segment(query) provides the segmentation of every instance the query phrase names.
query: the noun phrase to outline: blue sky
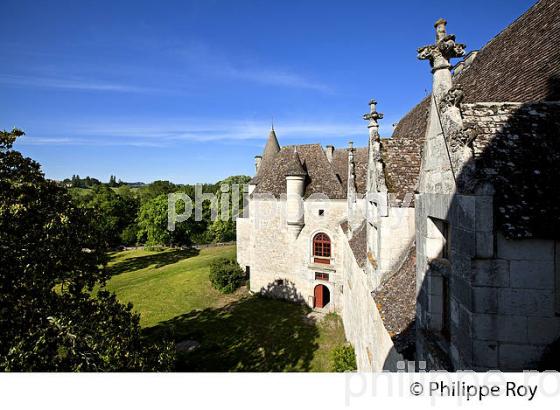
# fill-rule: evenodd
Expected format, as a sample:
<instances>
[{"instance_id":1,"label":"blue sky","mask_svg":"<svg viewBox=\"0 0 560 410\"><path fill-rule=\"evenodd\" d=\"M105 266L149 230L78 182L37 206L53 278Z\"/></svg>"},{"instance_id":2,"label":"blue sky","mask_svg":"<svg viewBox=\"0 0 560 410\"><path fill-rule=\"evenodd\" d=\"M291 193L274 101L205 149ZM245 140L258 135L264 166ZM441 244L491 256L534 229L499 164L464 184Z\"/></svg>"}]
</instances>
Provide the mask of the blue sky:
<instances>
[{"instance_id":1,"label":"blue sky","mask_svg":"<svg viewBox=\"0 0 560 410\"><path fill-rule=\"evenodd\" d=\"M433 23L441 16L448 20L448 30L470 50L478 49L532 5L534 0L473 0L466 2L415 1L211 1L41 1L3 0L1 6L0 129L21 128L28 134L15 146L41 163L48 178L60 179L76 174L108 180L110 174L127 181L149 181L165 179L180 183L212 182L234 174L253 174L253 157L261 153L273 117L280 145L315 142L345 146L350 139L361 147L367 143L367 125L361 118L371 97L379 101L378 109L385 114L381 130L383 136L390 136L394 123L425 95L432 81L428 62L416 60L416 48L434 41Z\"/></svg>"}]
</instances>

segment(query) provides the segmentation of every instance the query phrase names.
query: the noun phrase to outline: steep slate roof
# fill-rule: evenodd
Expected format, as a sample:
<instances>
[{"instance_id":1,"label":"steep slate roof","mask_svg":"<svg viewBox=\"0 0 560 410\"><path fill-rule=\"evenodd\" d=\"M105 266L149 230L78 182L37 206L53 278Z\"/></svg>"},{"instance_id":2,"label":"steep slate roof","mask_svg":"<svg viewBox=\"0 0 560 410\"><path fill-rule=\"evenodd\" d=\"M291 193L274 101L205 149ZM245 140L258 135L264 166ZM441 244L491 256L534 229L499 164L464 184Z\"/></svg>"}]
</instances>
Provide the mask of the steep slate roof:
<instances>
[{"instance_id":1,"label":"steep slate roof","mask_svg":"<svg viewBox=\"0 0 560 410\"><path fill-rule=\"evenodd\" d=\"M560 0L541 0L483 47L478 53L473 62L467 66L453 80L455 84L462 87L465 97L464 102L512 102L555 101L560 100L560 25ZM402 200L406 194L415 190L420 170L421 153L425 138L430 100L429 95L412 109L398 124L391 139L382 139L382 156L385 168L385 174L389 191L397 194L397 198Z\"/></svg>"},{"instance_id":2,"label":"steep slate roof","mask_svg":"<svg viewBox=\"0 0 560 410\"><path fill-rule=\"evenodd\" d=\"M381 139L382 146L381 151L387 187L390 193L396 194L395 200L399 203L404 200L408 193L411 201L411 206L413 206L413 195L416 190L421 162L421 152L424 141L427 124L427 118L430 100L426 97L421 103L416 106L399 121L393 133L392 139Z\"/></svg>"},{"instance_id":3,"label":"steep slate roof","mask_svg":"<svg viewBox=\"0 0 560 410\"><path fill-rule=\"evenodd\" d=\"M367 260L367 234L366 221L363 221L361 225L357 230L353 232L352 237L349 241L349 245L360 268L365 269Z\"/></svg>"},{"instance_id":4,"label":"steep slate roof","mask_svg":"<svg viewBox=\"0 0 560 410\"><path fill-rule=\"evenodd\" d=\"M286 175L302 175L302 169L306 176L305 185L305 197L315 194L322 193L332 199L345 199L347 195L348 149L339 149L334 151L332 163L328 161L326 154L320 144L308 144L304 145L295 145L282 147L279 152L265 161L264 155L257 176L251 182L257 184L254 194L273 194L276 198L286 194ZM364 194L366 187L367 157L367 148L356 148L354 152L354 157L357 189L359 193ZM298 161L294 160L297 155Z\"/></svg>"},{"instance_id":5,"label":"steep slate roof","mask_svg":"<svg viewBox=\"0 0 560 410\"><path fill-rule=\"evenodd\" d=\"M341 199L345 198L345 192L322 148L319 144L310 144L308 145L285 146L276 154L270 163L259 176L259 180L254 193L259 194L273 194L276 198L286 194L286 182L285 177L289 169L294 150L296 148L303 167L307 174L306 181L305 198L312 194L322 193L333 199Z\"/></svg>"},{"instance_id":6,"label":"steep slate roof","mask_svg":"<svg viewBox=\"0 0 560 410\"><path fill-rule=\"evenodd\" d=\"M467 130L473 133L476 165L479 179L491 181L495 189L495 213L498 226L508 238L534 237L556 239L560 237L560 104L542 103L548 101L560 102L560 0L542 0L503 31L482 49L471 66L457 77L455 82L462 85L465 95L463 110L464 122ZM504 104L502 102L520 102L525 104ZM488 101L502 104L479 104Z\"/></svg>"},{"instance_id":7,"label":"steep slate roof","mask_svg":"<svg viewBox=\"0 0 560 410\"><path fill-rule=\"evenodd\" d=\"M366 221L363 221L361 225L352 233L352 238L348 242L351 250L358 265L361 269L365 269L367 262L367 226ZM349 225L348 220L345 220L340 223L340 226L345 235L347 235L349 231Z\"/></svg>"},{"instance_id":8,"label":"steep slate roof","mask_svg":"<svg viewBox=\"0 0 560 410\"><path fill-rule=\"evenodd\" d=\"M355 177L356 189L358 193L363 195L366 193L367 185L368 147L361 147L359 148L354 148ZM346 193L347 190L348 172L348 156L349 148L343 149L336 149L333 154L332 166L334 167L335 171L340 178Z\"/></svg>"},{"instance_id":9,"label":"steep slate roof","mask_svg":"<svg viewBox=\"0 0 560 410\"><path fill-rule=\"evenodd\" d=\"M280 149L280 145L279 145L275 131L272 129L269 134L268 140L263 153L263 159L270 158L274 156Z\"/></svg>"},{"instance_id":10,"label":"steep slate roof","mask_svg":"<svg viewBox=\"0 0 560 410\"><path fill-rule=\"evenodd\" d=\"M303 167L299 156L296 149L286 154L286 163L285 172L284 176L305 176L308 174Z\"/></svg>"},{"instance_id":11,"label":"steep slate roof","mask_svg":"<svg viewBox=\"0 0 560 410\"><path fill-rule=\"evenodd\" d=\"M414 350L415 340L415 325L414 327L416 308L416 250L414 245L409 250L402 266L377 288L372 295L376 303L383 321L384 326L391 336L398 352L406 355L407 351Z\"/></svg>"},{"instance_id":12,"label":"steep slate roof","mask_svg":"<svg viewBox=\"0 0 560 410\"><path fill-rule=\"evenodd\" d=\"M279 145L275 131L272 129L269 134L262 156L261 163L255 176L250 182L252 184L257 184L259 181L261 175L265 172L264 169L269 167L272 161L275 156L280 150L280 145Z\"/></svg>"},{"instance_id":13,"label":"steep slate roof","mask_svg":"<svg viewBox=\"0 0 560 410\"><path fill-rule=\"evenodd\" d=\"M556 83L555 90L551 90L551 81L555 78L560 81L560 9L560 0L541 0L500 33L482 48L471 65L455 78L455 83L461 85L465 94L464 102L519 102L560 100L560 89Z\"/></svg>"}]
</instances>

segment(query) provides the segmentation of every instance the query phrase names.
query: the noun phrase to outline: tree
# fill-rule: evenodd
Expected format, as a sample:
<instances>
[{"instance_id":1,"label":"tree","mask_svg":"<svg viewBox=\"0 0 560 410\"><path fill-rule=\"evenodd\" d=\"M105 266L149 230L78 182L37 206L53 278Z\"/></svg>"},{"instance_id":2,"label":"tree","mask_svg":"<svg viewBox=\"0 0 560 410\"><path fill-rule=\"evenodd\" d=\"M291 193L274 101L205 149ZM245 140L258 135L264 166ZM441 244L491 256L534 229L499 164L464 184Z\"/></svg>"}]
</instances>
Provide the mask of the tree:
<instances>
[{"instance_id":1,"label":"tree","mask_svg":"<svg viewBox=\"0 0 560 410\"><path fill-rule=\"evenodd\" d=\"M167 206L167 195L160 195L146 202L141 205L138 217L138 230L137 237L139 242L144 242L147 246L166 245L170 245L172 241L172 237L171 233L167 228L168 219Z\"/></svg>"},{"instance_id":2,"label":"tree","mask_svg":"<svg viewBox=\"0 0 560 410\"><path fill-rule=\"evenodd\" d=\"M95 228L100 232L109 247L114 247L123 243L123 238L126 239L124 243L128 245L135 243L135 239L131 241L130 232L137 232L136 221L139 205L139 201L129 188L125 186L117 189L116 191L104 185L98 185L84 194L80 193L74 196L75 203L80 207L90 209L95 215L96 224Z\"/></svg>"},{"instance_id":3,"label":"tree","mask_svg":"<svg viewBox=\"0 0 560 410\"><path fill-rule=\"evenodd\" d=\"M199 237L201 233L205 230L207 225L205 221L195 221L194 214L188 220L175 224L175 231L168 230L168 197L165 193L143 203L140 208L137 221L138 227L137 242L144 243L149 246L170 246L174 245L185 246L191 245L193 241L193 237ZM185 205L183 201L177 201L176 206L176 210L177 214L183 214Z\"/></svg>"},{"instance_id":4,"label":"tree","mask_svg":"<svg viewBox=\"0 0 560 410\"><path fill-rule=\"evenodd\" d=\"M0 131L0 369L11 371L78 371L165 370L170 368L173 356L172 344L164 342L159 345L148 345L141 337L138 315L132 313L132 306L120 304L114 295L103 289L108 273L103 267L106 263L106 247L94 227L91 210L75 207L66 189L44 178L39 164L13 149L13 142L24 133L15 129L10 132ZM99 291L93 296L93 287L100 287Z\"/></svg>"},{"instance_id":5,"label":"tree","mask_svg":"<svg viewBox=\"0 0 560 410\"><path fill-rule=\"evenodd\" d=\"M177 224L174 231L168 230L168 198L166 194L162 194L142 204L138 217L138 241L150 246L191 245L191 236L193 229L196 225L194 218L190 218L190 220ZM184 212L184 203L180 200L176 205L178 214Z\"/></svg>"},{"instance_id":6,"label":"tree","mask_svg":"<svg viewBox=\"0 0 560 410\"><path fill-rule=\"evenodd\" d=\"M216 191L218 198L218 209L222 212L224 198L228 199L227 215L222 215L213 221L208 228L208 230L213 242L226 242L235 240L236 236L236 229L235 218L243 212L243 193L244 187L249 181L251 177L245 176L231 176L222 181L217 184ZM234 215L233 208L233 201L234 199L232 193L236 184L239 193L237 205L237 211ZM229 188L225 191L230 194L228 198L224 196L221 189L226 184Z\"/></svg>"},{"instance_id":7,"label":"tree","mask_svg":"<svg viewBox=\"0 0 560 410\"><path fill-rule=\"evenodd\" d=\"M159 180L151 183L139 189L139 194L142 204L154 198L163 194L167 195L167 194L175 192L178 190L178 187L174 184L168 181L163 181Z\"/></svg>"}]
</instances>

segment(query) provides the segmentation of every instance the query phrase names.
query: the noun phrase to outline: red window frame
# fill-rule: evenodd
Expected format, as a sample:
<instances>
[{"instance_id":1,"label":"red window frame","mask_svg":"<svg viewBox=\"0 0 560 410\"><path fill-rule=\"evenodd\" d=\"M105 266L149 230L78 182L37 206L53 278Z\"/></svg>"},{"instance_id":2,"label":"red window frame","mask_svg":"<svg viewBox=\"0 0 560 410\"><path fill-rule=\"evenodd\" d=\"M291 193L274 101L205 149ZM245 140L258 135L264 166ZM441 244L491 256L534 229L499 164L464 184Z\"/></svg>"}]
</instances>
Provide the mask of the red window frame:
<instances>
[{"instance_id":1,"label":"red window frame","mask_svg":"<svg viewBox=\"0 0 560 410\"><path fill-rule=\"evenodd\" d=\"M313 254L315 263L330 264L331 252L331 241L327 234L319 233L314 236L313 241Z\"/></svg>"},{"instance_id":2,"label":"red window frame","mask_svg":"<svg viewBox=\"0 0 560 410\"><path fill-rule=\"evenodd\" d=\"M319 272L315 272L315 279L318 280L322 280L329 281L329 274L327 273Z\"/></svg>"}]
</instances>

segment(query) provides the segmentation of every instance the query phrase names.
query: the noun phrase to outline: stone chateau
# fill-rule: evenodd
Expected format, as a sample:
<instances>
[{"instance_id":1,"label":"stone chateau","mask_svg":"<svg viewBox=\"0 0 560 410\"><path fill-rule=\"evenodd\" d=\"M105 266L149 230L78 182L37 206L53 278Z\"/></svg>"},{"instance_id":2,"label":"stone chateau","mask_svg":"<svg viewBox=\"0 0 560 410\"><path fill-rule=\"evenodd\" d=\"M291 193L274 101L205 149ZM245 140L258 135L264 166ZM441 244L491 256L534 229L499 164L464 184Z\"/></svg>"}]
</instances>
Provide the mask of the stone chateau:
<instances>
[{"instance_id":1,"label":"stone chateau","mask_svg":"<svg viewBox=\"0 0 560 410\"><path fill-rule=\"evenodd\" d=\"M469 51L448 32L445 19L435 22L435 42L417 49L418 59L427 61L417 67L433 72L432 92L399 121L390 139L379 137L378 123L383 117L373 99L364 117L370 134L365 147L324 148L318 144L280 146L275 131L271 131L262 156L256 157L256 174L249 186L248 216L237 219L238 262L249 273L251 290L308 304L316 310L338 312L343 318L347 339L355 347L359 371L397 370L400 360L426 362L428 369L512 370L558 368L560 345L560 0L541 0L478 51Z\"/></svg>"}]
</instances>

